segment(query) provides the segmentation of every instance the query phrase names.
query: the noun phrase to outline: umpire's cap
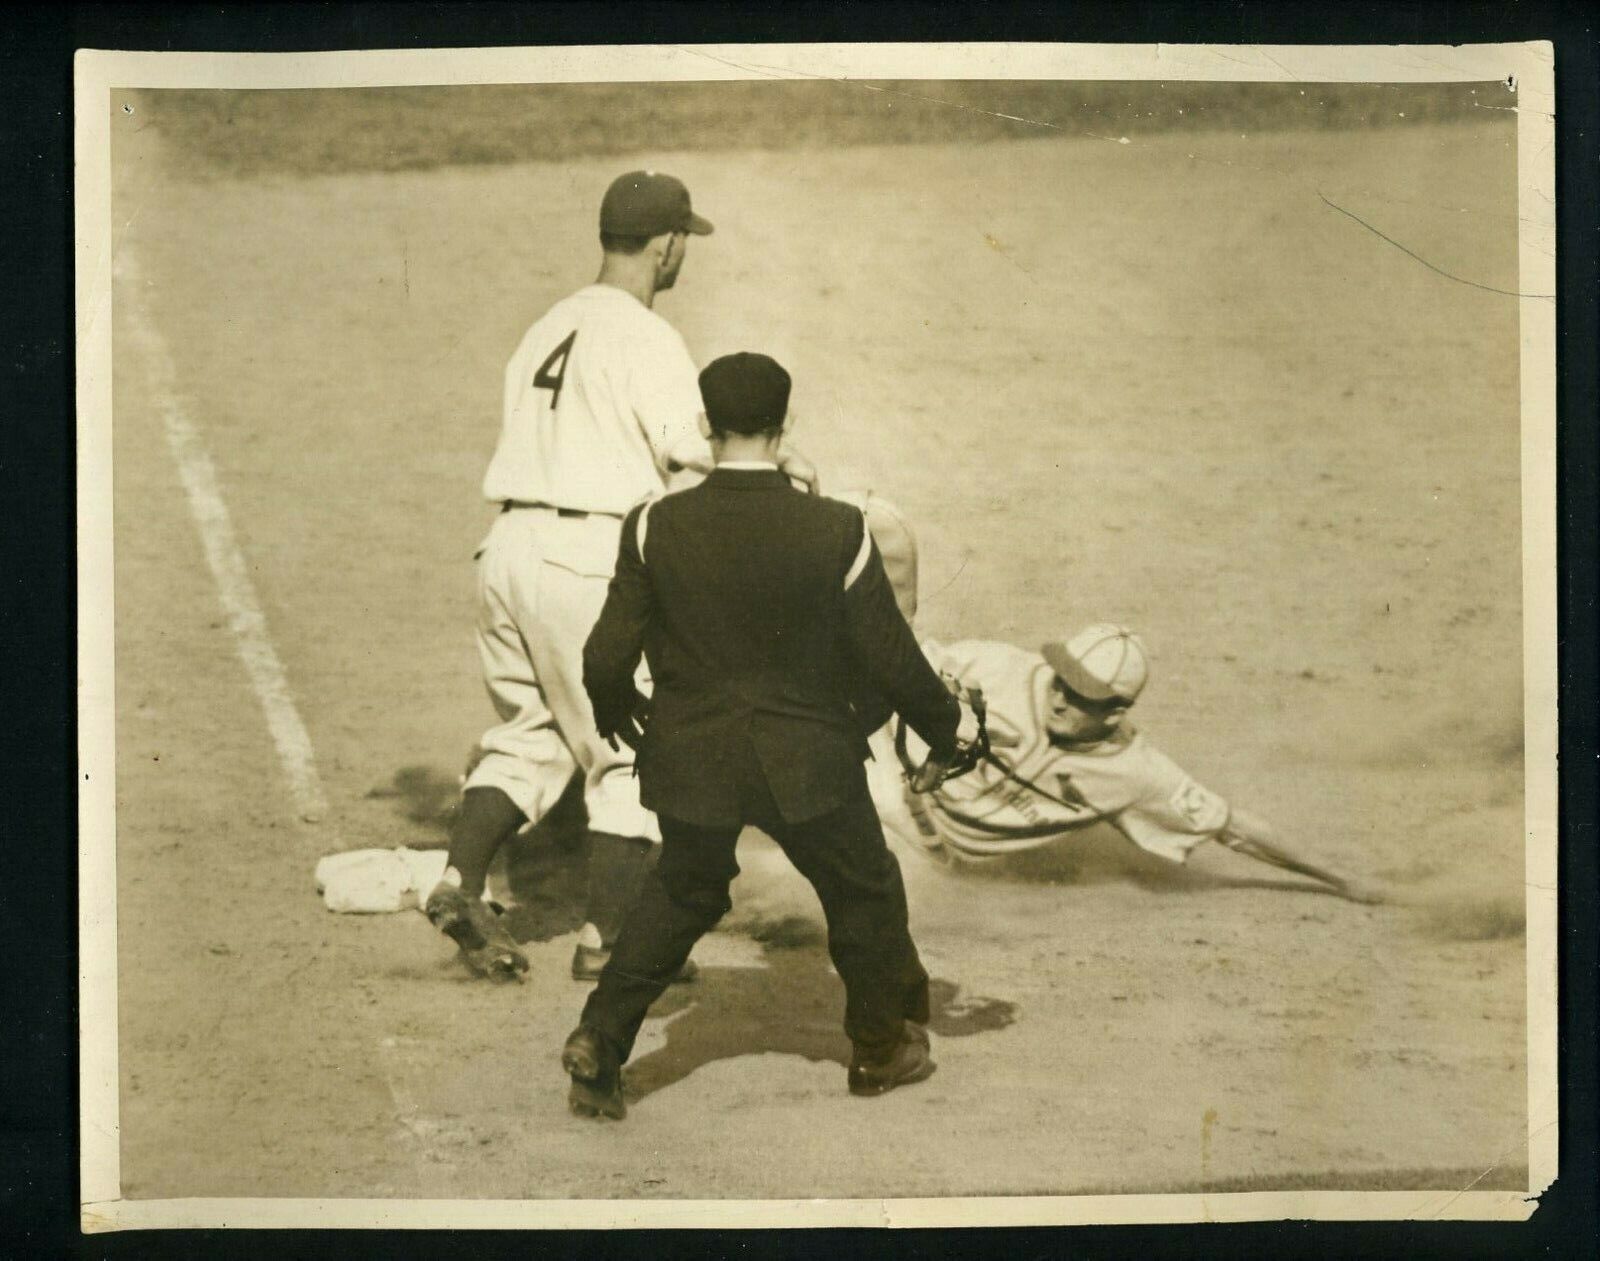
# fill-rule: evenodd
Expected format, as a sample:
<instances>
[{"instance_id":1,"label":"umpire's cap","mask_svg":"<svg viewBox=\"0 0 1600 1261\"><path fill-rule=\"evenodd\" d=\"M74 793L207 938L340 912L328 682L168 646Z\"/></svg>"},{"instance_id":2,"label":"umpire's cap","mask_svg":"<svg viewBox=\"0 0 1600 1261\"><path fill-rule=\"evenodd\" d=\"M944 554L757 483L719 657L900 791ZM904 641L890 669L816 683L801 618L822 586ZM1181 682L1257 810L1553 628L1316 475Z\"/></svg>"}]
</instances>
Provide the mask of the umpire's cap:
<instances>
[{"instance_id":1,"label":"umpire's cap","mask_svg":"<svg viewBox=\"0 0 1600 1261\"><path fill-rule=\"evenodd\" d=\"M708 422L715 431L752 434L780 427L786 418L792 380L786 370L768 356L749 352L740 352L713 360L699 375L699 384Z\"/></svg>"},{"instance_id":2,"label":"umpire's cap","mask_svg":"<svg viewBox=\"0 0 1600 1261\"><path fill-rule=\"evenodd\" d=\"M1140 638L1125 627L1101 622L1084 628L1065 641L1055 641L1044 644L1040 652L1071 693L1095 703L1118 701L1131 705L1138 697L1148 678L1147 654Z\"/></svg>"},{"instance_id":3,"label":"umpire's cap","mask_svg":"<svg viewBox=\"0 0 1600 1261\"><path fill-rule=\"evenodd\" d=\"M653 237L672 232L685 232L703 235L713 232L713 224L692 212L689 192L681 181L672 176L651 171L633 171L618 177L609 187L602 202L600 213L600 231L620 236Z\"/></svg>"}]
</instances>

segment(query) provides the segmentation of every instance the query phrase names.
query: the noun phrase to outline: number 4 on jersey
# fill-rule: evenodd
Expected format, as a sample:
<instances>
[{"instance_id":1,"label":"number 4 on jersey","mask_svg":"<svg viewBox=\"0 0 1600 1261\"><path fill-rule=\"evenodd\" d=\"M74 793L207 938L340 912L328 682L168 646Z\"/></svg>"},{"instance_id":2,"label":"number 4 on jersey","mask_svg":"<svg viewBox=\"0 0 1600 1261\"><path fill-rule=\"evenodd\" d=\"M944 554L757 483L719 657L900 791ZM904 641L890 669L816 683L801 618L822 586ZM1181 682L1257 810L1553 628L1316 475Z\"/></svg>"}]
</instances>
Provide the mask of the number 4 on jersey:
<instances>
[{"instance_id":1,"label":"number 4 on jersey","mask_svg":"<svg viewBox=\"0 0 1600 1261\"><path fill-rule=\"evenodd\" d=\"M536 372L533 382L535 388L548 389L552 391L551 410L555 410L558 404L568 358L576 338L575 330L555 347Z\"/></svg>"}]
</instances>

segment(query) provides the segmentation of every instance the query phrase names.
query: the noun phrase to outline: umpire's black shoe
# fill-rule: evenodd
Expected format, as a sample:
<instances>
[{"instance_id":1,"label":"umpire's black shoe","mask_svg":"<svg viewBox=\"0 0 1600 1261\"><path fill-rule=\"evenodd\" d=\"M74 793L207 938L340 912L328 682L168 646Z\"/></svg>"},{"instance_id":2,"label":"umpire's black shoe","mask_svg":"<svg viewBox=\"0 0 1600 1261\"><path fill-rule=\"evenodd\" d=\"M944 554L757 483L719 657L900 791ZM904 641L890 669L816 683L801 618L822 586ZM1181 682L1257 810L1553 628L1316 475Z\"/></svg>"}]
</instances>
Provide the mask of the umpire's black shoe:
<instances>
[{"instance_id":1,"label":"umpire's black shoe","mask_svg":"<svg viewBox=\"0 0 1600 1261\"><path fill-rule=\"evenodd\" d=\"M581 943L576 944L571 963L571 974L574 981L593 982L598 980L612 953L605 947L590 947ZM699 968L693 959L688 959L670 981L674 984L691 982L699 976Z\"/></svg>"},{"instance_id":2,"label":"umpire's black shoe","mask_svg":"<svg viewBox=\"0 0 1600 1261\"><path fill-rule=\"evenodd\" d=\"M849 1069L848 1082L850 1094L865 1097L877 1096L896 1088L925 1080L935 1071L936 1065L931 1058L926 1030L908 1021L902 1039L886 1058L864 1059L858 1051Z\"/></svg>"},{"instance_id":3,"label":"umpire's black shoe","mask_svg":"<svg viewBox=\"0 0 1600 1261\"><path fill-rule=\"evenodd\" d=\"M572 1079L569 1094L569 1108L577 1116L622 1120L626 1114L626 1105L622 1094L620 1067L597 1033L586 1026L580 1025L567 1039L562 1054L562 1066Z\"/></svg>"}]
</instances>

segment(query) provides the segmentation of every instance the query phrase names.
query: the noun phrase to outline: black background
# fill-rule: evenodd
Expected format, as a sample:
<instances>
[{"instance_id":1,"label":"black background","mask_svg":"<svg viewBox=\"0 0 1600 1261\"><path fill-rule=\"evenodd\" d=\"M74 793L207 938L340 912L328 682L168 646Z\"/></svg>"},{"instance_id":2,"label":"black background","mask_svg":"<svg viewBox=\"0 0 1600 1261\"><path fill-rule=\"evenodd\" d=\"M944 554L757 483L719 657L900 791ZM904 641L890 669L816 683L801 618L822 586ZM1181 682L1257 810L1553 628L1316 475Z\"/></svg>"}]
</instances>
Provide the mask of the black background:
<instances>
[{"instance_id":1,"label":"black background","mask_svg":"<svg viewBox=\"0 0 1600 1261\"><path fill-rule=\"evenodd\" d=\"M1580 5L1497 3L1216 3L915 5L890 1L876 4L508 3L9 6L0 26L0 100L3 104L6 280L0 291L0 377L5 386L0 445L0 500L6 511L0 605L0 675L7 683L0 719L0 767L5 779L0 915L8 1024L0 1064L0 1252L14 1256L333 1256L356 1251L441 1258L504 1255L778 1258L827 1251L877 1257L1216 1256L1593 1256L1596 1252L1596 843L1596 518L1596 381L1597 91L1600 69L1593 21ZM1557 108L1561 790L1561 1175L1528 1225L1464 1223L1267 1223L1231 1226L924 1231L487 1233L147 1232L79 1236L77 1155L74 375L71 56L75 50L274 51L563 44L999 40L1151 43L1478 43L1543 39L1555 43Z\"/></svg>"}]
</instances>

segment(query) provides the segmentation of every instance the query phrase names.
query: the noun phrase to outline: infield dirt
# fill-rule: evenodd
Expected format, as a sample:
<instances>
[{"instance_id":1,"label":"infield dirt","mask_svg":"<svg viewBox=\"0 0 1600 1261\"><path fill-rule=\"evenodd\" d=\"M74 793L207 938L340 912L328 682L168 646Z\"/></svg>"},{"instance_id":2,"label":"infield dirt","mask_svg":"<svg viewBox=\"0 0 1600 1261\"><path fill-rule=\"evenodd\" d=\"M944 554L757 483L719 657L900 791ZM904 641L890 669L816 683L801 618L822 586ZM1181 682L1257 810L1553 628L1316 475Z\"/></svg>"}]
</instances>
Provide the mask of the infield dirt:
<instances>
[{"instance_id":1,"label":"infield dirt","mask_svg":"<svg viewBox=\"0 0 1600 1261\"><path fill-rule=\"evenodd\" d=\"M1348 209L1444 271L1498 289L1516 289L1515 127L1506 119L1376 129L640 155L384 173L184 179L163 162L156 105L116 124L115 451L121 1137L125 1196L857 1197L1251 1188L1514 1187L1526 1183L1517 302L1438 274L1327 203ZM1091 619L1138 627L1155 659L1139 725L1197 777L1342 868L1386 880L1409 904L1369 909L1324 897L1218 850L1173 870L1109 835L955 875L903 854L917 938L936 981L935 1078L872 1102L845 1094L842 1000L811 893L766 840L746 838L733 915L697 952L704 976L657 1007L631 1070L628 1122L604 1127L568 1116L558 1053L585 991L567 978L582 857L536 835L511 863L533 972L518 988L475 983L420 915L334 917L314 895L314 861L338 848L442 843L436 819L472 741L490 718L472 645L472 555L490 516L477 485L497 432L501 368L527 322L594 272L593 206L611 175L636 164L678 173L718 232L693 244L679 287L658 303L701 362L739 348L770 352L793 371L799 442L832 486L887 494L919 525L924 635L1038 642ZM299 824L211 580L161 425L178 406L203 433L332 806L320 824ZM127 334L134 311L160 332L164 367Z\"/></svg>"}]
</instances>

